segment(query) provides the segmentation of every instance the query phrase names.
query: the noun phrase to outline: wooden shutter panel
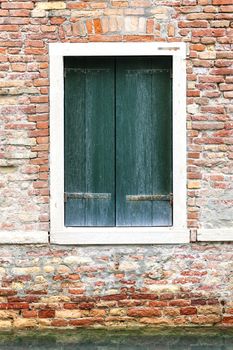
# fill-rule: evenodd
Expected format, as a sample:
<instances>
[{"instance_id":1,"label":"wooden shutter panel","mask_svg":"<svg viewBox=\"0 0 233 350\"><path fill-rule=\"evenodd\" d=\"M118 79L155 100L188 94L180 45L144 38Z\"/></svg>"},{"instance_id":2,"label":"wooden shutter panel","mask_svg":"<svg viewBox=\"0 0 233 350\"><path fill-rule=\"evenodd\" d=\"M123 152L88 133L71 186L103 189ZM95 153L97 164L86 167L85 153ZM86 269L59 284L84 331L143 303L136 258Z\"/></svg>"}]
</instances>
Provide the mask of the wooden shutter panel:
<instances>
[{"instance_id":1,"label":"wooden shutter panel","mask_svg":"<svg viewBox=\"0 0 233 350\"><path fill-rule=\"evenodd\" d=\"M114 87L114 60L101 58L68 58L65 63L65 226L115 226L115 220L115 117L114 110L115 106L114 101L115 96Z\"/></svg>"},{"instance_id":2,"label":"wooden shutter panel","mask_svg":"<svg viewBox=\"0 0 233 350\"><path fill-rule=\"evenodd\" d=\"M169 198L172 191L172 156L171 93L170 61L165 58L118 58L116 69L116 196L116 225L121 226L167 226L172 224L172 208ZM153 200L161 198L169 200Z\"/></svg>"},{"instance_id":3,"label":"wooden shutter panel","mask_svg":"<svg viewBox=\"0 0 233 350\"><path fill-rule=\"evenodd\" d=\"M172 154L171 65L171 60L165 57L155 58L146 57L116 58L72 58L66 59L65 68L65 207L65 226L167 226L172 225L172 208L171 204L172 182Z\"/></svg>"}]
</instances>

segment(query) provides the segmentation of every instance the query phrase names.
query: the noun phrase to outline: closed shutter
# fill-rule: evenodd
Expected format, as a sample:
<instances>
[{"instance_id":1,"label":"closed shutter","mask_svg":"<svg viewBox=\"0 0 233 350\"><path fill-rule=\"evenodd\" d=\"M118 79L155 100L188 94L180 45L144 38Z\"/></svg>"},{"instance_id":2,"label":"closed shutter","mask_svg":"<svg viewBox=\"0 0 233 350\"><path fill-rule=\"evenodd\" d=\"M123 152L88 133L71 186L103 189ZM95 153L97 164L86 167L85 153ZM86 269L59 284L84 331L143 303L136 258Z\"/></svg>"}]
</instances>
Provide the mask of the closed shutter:
<instances>
[{"instance_id":1,"label":"closed shutter","mask_svg":"<svg viewBox=\"0 0 233 350\"><path fill-rule=\"evenodd\" d=\"M101 58L70 58L65 69L65 226L115 226L115 123L114 60Z\"/></svg>"},{"instance_id":2,"label":"closed shutter","mask_svg":"<svg viewBox=\"0 0 233 350\"><path fill-rule=\"evenodd\" d=\"M170 59L164 57L156 58L147 57L115 58L99 58L70 58L66 60L65 72L66 76L65 82L65 226L167 226L172 225L172 208L171 204L172 192L172 149L171 100L171 64Z\"/></svg>"}]
</instances>

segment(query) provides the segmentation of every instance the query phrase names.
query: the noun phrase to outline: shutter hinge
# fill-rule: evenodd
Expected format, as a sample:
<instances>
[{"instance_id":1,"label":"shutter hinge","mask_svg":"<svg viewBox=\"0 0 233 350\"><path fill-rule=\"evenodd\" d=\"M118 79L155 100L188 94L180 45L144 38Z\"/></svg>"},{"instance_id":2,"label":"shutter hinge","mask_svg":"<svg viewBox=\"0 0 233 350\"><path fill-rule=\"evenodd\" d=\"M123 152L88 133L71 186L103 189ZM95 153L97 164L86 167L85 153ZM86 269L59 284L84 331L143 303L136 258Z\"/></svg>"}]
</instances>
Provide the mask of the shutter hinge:
<instances>
[{"instance_id":1,"label":"shutter hinge","mask_svg":"<svg viewBox=\"0 0 233 350\"><path fill-rule=\"evenodd\" d=\"M111 198L111 193L94 193L86 192L88 193L82 192L65 192L64 195L64 202L67 202L68 199L85 200L94 200L92 199L101 200L110 200Z\"/></svg>"},{"instance_id":2,"label":"shutter hinge","mask_svg":"<svg viewBox=\"0 0 233 350\"><path fill-rule=\"evenodd\" d=\"M166 201L170 202L171 207L173 204L173 194L171 193L167 195L157 194L150 194L144 195L146 194L134 195L126 195L126 201Z\"/></svg>"}]
</instances>

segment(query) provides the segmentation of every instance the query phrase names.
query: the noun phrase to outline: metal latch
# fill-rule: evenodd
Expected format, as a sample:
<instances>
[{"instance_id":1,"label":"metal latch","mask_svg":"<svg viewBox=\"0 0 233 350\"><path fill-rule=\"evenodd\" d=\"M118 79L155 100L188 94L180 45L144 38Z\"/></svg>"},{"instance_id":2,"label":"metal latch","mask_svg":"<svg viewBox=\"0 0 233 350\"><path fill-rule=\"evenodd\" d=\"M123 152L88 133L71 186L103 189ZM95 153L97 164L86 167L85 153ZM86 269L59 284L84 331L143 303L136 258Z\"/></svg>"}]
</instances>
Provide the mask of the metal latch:
<instances>
[{"instance_id":1,"label":"metal latch","mask_svg":"<svg viewBox=\"0 0 233 350\"><path fill-rule=\"evenodd\" d=\"M99 193L81 192L65 192L64 195L64 202L67 202L68 199L80 199L89 200L93 199L102 200L107 200L111 199L111 193Z\"/></svg>"},{"instance_id":2,"label":"metal latch","mask_svg":"<svg viewBox=\"0 0 233 350\"><path fill-rule=\"evenodd\" d=\"M172 206L173 202L173 194L171 193L167 195L157 194L151 194L147 195L143 194L137 195L126 195L126 201L169 201Z\"/></svg>"}]
</instances>

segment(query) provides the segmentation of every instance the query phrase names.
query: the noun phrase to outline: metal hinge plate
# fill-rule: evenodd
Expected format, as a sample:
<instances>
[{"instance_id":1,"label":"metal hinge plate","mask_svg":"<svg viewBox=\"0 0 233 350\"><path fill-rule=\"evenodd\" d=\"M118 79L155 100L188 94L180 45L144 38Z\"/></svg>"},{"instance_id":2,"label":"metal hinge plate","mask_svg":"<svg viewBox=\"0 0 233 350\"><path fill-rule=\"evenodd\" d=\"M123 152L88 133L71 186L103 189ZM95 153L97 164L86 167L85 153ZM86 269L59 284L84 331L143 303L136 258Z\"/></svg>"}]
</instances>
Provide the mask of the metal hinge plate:
<instances>
[{"instance_id":1,"label":"metal hinge plate","mask_svg":"<svg viewBox=\"0 0 233 350\"><path fill-rule=\"evenodd\" d=\"M81 192L65 192L64 195L64 202L67 202L68 199L91 200L91 199L104 200L110 200L111 198L111 193L95 193L85 192L87 193Z\"/></svg>"},{"instance_id":2,"label":"metal hinge plate","mask_svg":"<svg viewBox=\"0 0 233 350\"><path fill-rule=\"evenodd\" d=\"M126 201L169 201L172 206L173 200L173 194L171 193L167 195L158 194L154 194L144 195L143 194L137 195L126 195Z\"/></svg>"}]
</instances>

